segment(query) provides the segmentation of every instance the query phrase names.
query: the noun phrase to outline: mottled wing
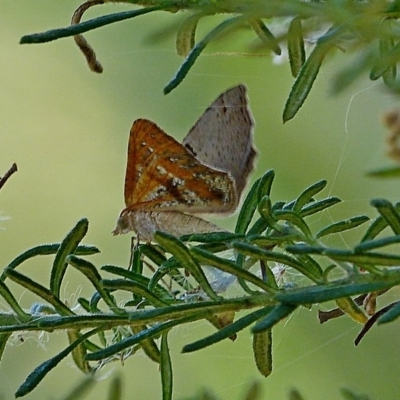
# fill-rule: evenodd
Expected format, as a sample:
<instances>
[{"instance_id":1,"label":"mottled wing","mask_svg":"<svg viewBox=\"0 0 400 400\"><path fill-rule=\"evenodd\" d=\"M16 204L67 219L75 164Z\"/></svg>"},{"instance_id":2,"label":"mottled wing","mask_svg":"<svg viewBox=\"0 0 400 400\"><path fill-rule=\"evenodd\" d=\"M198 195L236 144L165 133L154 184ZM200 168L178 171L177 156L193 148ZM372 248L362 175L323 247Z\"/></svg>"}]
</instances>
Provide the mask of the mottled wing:
<instances>
[{"instance_id":1,"label":"mottled wing","mask_svg":"<svg viewBox=\"0 0 400 400\"><path fill-rule=\"evenodd\" d=\"M231 211L236 202L234 184L232 178L229 174L216 170L204 165L199 161L181 144L161 130L158 126L148 120L140 119L134 122L131 130L128 148L128 159L125 182L125 198L126 208L123 213L134 210L149 211L158 211L163 208L167 211L184 211L192 213L202 213Z\"/></svg>"},{"instance_id":2,"label":"mottled wing","mask_svg":"<svg viewBox=\"0 0 400 400\"><path fill-rule=\"evenodd\" d=\"M235 180L238 201L246 183L248 176L253 169L256 152L253 143L253 136L252 131L254 123L247 102L245 85L238 85L221 94L205 112L193 127L183 141L183 145L190 150L195 157L203 164L215 169L230 173Z\"/></svg>"}]
</instances>

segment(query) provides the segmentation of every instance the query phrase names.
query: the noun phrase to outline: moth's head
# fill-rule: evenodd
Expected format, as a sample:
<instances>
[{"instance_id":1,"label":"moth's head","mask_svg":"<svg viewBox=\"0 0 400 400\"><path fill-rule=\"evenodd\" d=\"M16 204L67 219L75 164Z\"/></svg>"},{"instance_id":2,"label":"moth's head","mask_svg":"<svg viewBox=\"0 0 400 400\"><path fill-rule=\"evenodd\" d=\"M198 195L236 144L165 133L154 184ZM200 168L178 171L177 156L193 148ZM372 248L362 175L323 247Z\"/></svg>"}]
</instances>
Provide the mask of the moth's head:
<instances>
[{"instance_id":1,"label":"moth's head","mask_svg":"<svg viewBox=\"0 0 400 400\"><path fill-rule=\"evenodd\" d=\"M117 222L116 228L112 231L113 235L125 234L135 229L132 225L132 218L129 217L129 213L121 213L121 214L118 219Z\"/></svg>"}]
</instances>

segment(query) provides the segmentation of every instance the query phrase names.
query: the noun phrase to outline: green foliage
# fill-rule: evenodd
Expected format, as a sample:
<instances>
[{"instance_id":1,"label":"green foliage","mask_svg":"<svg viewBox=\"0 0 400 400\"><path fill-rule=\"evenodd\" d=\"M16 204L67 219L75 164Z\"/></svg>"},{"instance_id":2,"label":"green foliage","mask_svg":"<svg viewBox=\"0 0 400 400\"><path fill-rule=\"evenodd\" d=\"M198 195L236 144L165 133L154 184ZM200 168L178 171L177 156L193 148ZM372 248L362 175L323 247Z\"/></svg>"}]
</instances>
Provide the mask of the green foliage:
<instances>
[{"instance_id":1,"label":"green foliage","mask_svg":"<svg viewBox=\"0 0 400 400\"><path fill-rule=\"evenodd\" d=\"M400 91L400 84L396 76L400 55L399 1L387 2L382 0L354 1L329 0L325 2L315 1L302 2L297 0L273 1L258 0L247 2L232 0L164 0L118 1L143 6L144 8L102 16L85 22L80 22L83 13L91 6L110 2L99 0L84 4L76 10L71 27L56 29L41 33L22 36L20 43L41 43L72 36L86 57L90 68L95 72L102 72L103 68L97 60L93 50L82 36L82 33L110 24L156 11L185 11L188 15L186 19L177 29L176 49L178 54L186 58L175 75L164 88L164 94L169 93L181 84L195 62L209 42L239 26L249 26L269 50L278 55L282 54L282 48L287 48L291 71L295 81L289 94L283 114L284 122L294 118L306 99L325 59L335 49L340 49L348 54L357 53L351 62L334 76L332 91L338 93L367 71L371 80L381 79L390 90L396 93ZM201 19L214 14L232 15L215 27L201 39L196 40L196 29ZM275 24L287 29L282 33L274 34L272 29Z\"/></svg>"},{"instance_id":2,"label":"green foliage","mask_svg":"<svg viewBox=\"0 0 400 400\"><path fill-rule=\"evenodd\" d=\"M202 320L209 321L217 329L213 334L184 346L183 352L195 352L226 339L234 340L239 332L250 326L253 337L253 350L256 366L263 376L273 373L272 352L273 348L272 333L274 326L290 315L300 306L309 307L315 304L333 300L338 304L336 315L345 313L357 321L366 322L362 336L375 321L386 323L399 318L400 309L397 302L382 309L369 319L360 307L360 297L371 306L378 295L400 284L400 256L376 251L399 241L399 207L379 198L370 202L379 214L372 222L365 216L355 217L329 225L314 233L306 221L308 216L320 213L338 202L337 198L313 199L326 187L326 181L321 181L307 188L293 201L272 203L271 192L274 175L272 170L256 181L248 195L239 214L235 232L199 234L178 238L162 232L155 233L156 244L138 244L133 250L132 270L106 264L99 270L84 258L99 251L96 247L79 244L88 230L88 220L81 219L61 243L38 246L28 250L12 261L5 269L1 278L0 294L10 306L11 312L0 313L1 355L12 332L64 330L70 343L65 349L36 368L16 392L17 397L24 396L33 390L51 370L70 354L78 368L92 376L100 366L112 361L124 360L141 349L153 361L160 364L163 399L172 399L173 371L167 339L169 330L189 322ZM74 266L96 289L92 296L78 300L84 311L77 315L60 297L65 270ZM31 258L44 255L54 255L48 289L16 270L21 264ZM332 248L322 241L328 234L336 235L361 226L367 226L361 241L351 249ZM44 303L35 303L30 310L22 310L7 285L8 278L40 297ZM286 284L279 275L287 269L296 270L300 278ZM117 306L118 292L131 292L131 300ZM232 296L224 292L231 283L236 285L240 293ZM144 265L151 265L154 272L150 278L143 275ZM384 230L389 231L386 237L376 238ZM111 274L111 279L105 279L104 273ZM277 265L280 270L279 274L274 273ZM93 360L102 362L92 365ZM333 314L322 321L333 318Z\"/></svg>"}]
</instances>

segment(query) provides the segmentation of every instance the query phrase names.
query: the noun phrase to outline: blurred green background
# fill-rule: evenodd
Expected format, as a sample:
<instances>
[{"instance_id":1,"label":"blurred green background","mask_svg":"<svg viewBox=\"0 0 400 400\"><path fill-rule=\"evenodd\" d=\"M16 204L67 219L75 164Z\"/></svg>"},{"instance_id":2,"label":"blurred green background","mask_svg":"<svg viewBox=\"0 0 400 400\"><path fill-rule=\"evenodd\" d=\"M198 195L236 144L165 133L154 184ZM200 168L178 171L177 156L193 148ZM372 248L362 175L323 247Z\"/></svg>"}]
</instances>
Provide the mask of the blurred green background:
<instances>
[{"instance_id":1,"label":"blurred green background","mask_svg":"<svg viewBox=\"0 0 400 400\"><path fill-rule=\"evenodd\" d=\"M296 118L283 126L281 116L292 81L287 64L273 65L271 56L250 57L243 54L258 41L252 32L242 29L209 45L181 86L165 97L161 90L175 73L182 60L175 53L174 36L165 34L164 29L175 30L184 15L160 12L106 27L86 35L106 70L101 76L90 72L71 38L40 45L18 45L21 35L68 25L70 17L80 2L46 0L26 1L2 0L0 4L1 57L0 62L0 175L16 161L19 170L0 192L0 216L11 218L0 222L1 265L5 266L16 256L34 245L60 241L81 217L88 217L91 226L84 243L97 245L103 252L91 258L99 267L104 264L127 266L131 237L113 237L110 232L123 205L123 189L128 133L133 120L140 117L151 119L176 138L182 138L209 104L224 90L239 83L246 83L256 124L255 137L259 153L254 179L270 168L276 169L273 200L291 200L303 189L321 178L330 182L324 193L341 197L345 201L323 216L328 220L361 214L376 215L369 205L370 198L383 197L396 202L399 197L399 183L395 180L376 181L364 177L365 171L391 164L383 155L384 130L379 121L380 113L395 106L396 100L379 85L366 80L359 81L339 97L329 97L329 79L346 58L339 52L325 64L309 98ZM180 355L181 346L213 331L206 323L195 323L171 331L170 341L174 370L174 399L187 398L206 386L223 399L239 399L253 380L261 381L265 399L285 399L290 388L297 387L307 399L340 399L339 388L344 387L370 394L374 400L398 399L398 337L396 324L373 329L356 349L352 343L361 327L348 319L335 320L319 326L315 309L309 311L302 309L274 330L274 373L267 379L260 378L253 363L249 331L242 332L235 343L225 342L193 354ZM28 333L15 338L6 351L0 366L0 395L9 400L28 374L41 362L56 354L67 343L65 335L58 333L40 335ZM108 375L119 372L124 376L125 399L160 399L160 380L157 366L140 353L121 366L115 363L106 367L98 374L99 382L87 399L103 399L109 384ZM26 399L58 399L84 377L68 358L46 378ZM73 305L78 295L91 296L92 289L76 271L67 271L63 299ZM52 259L44 257L22 266L21 271L47 285ZM121 6L107 5L88 11L86 18L127 9ZM11 283L11 288L27 309L37 299ZM198 38L222 19L217 17L201 21ZM353 244L356 236L345 235L337 244L344 247ZM216 220L227 227L233 227L232 219ZM385 301L395 300L395 294L389 293ZM2 310L9 309L0 299Z\"/></svg>"}]
</instances>

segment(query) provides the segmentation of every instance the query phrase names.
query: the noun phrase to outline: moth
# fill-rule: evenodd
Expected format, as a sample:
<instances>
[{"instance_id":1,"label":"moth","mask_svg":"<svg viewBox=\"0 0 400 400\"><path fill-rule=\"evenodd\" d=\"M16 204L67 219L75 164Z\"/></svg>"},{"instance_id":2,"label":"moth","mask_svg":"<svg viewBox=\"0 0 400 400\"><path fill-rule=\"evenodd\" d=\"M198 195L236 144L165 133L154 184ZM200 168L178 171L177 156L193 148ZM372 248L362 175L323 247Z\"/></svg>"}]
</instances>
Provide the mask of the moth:
<instances>
[{"instance_id":1,"label":"moth","mask_svg":"<svg viewBox=\"0 0 400 400\"><path fill-rule=\"evenodd\" d=\"M192 214L215 213L231 213L236 209L250 173L253 169L256 152L253 142L253 119L248 105L245 85L238 85L222 93L202 115L181 143L177 141L152 122L145 119L139 119L134 122L130 132L124 194L126 207L122 211L112 234L117 235L134 231L142 240L151 241L156 230L164 231L179 236L186 234L224 231L220 227Z\"/></svg>"}]
</instances>

